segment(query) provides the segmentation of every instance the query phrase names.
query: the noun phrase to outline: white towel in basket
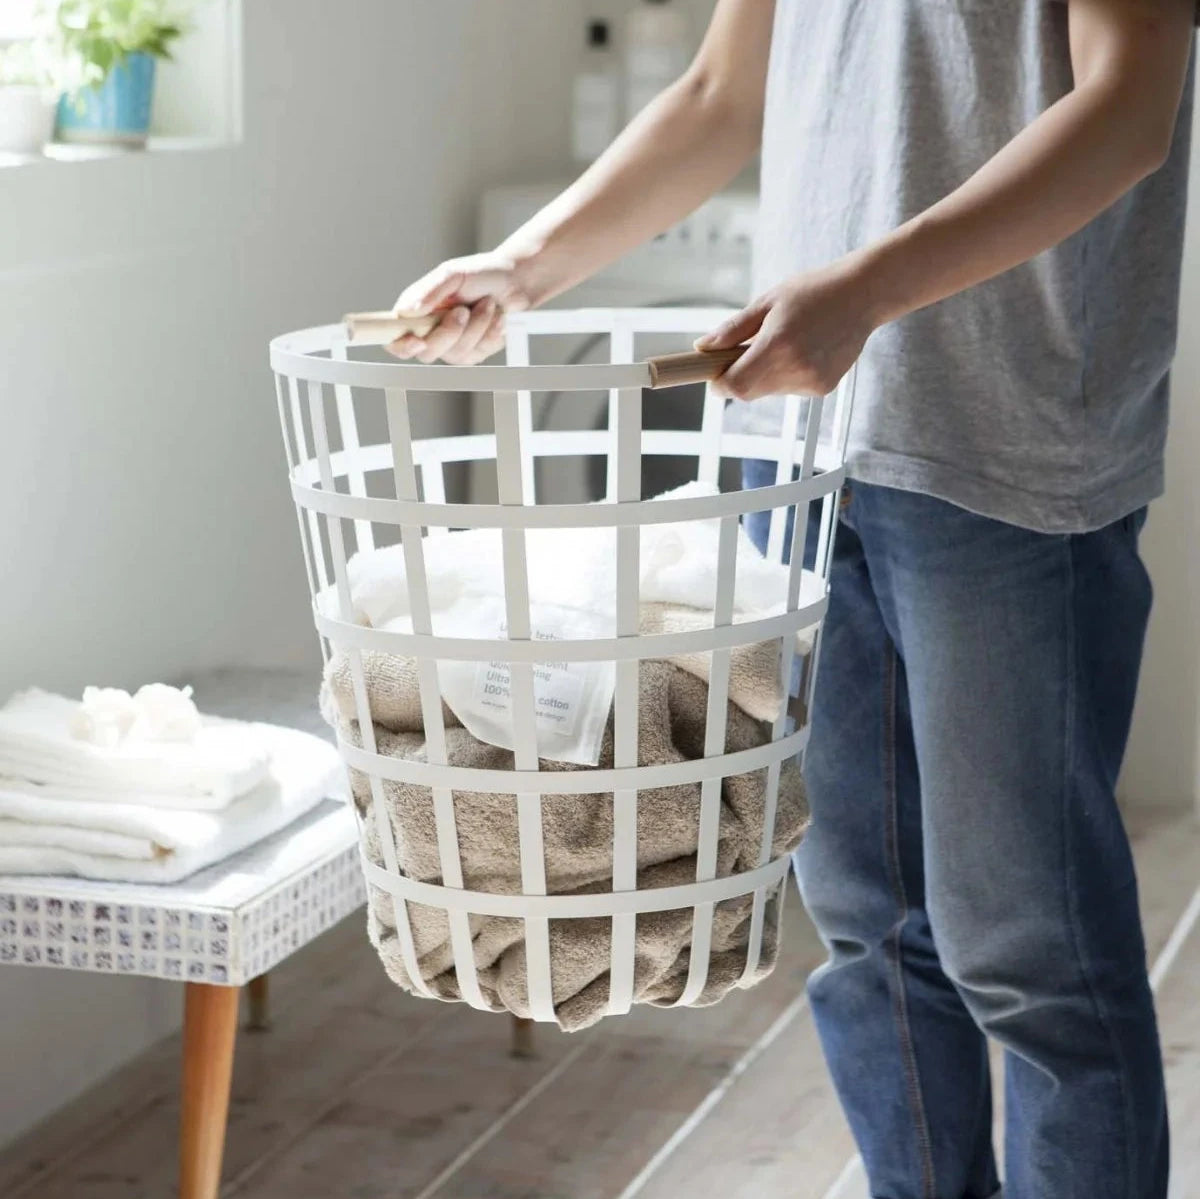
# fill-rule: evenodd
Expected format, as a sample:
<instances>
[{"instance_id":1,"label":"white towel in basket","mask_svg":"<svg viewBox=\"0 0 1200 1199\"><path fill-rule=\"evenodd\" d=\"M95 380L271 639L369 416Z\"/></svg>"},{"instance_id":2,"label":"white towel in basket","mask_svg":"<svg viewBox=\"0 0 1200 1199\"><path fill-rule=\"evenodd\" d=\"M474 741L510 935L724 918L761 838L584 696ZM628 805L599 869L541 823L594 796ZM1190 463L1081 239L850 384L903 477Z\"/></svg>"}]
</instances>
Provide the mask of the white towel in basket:
<instances>
[{"instance_id":1,"label":"white towel in basket","mask_svg":"<svg viewBox=\"0 0 1200 1199\"><path fill-rule=\"evenodd\" d=\"M243 724L238 728L267 754L267 774L263 781L220 811L179 809L133 803L112 803L64 798L55 788L14 780L0 780L0 874L62 874L113 881L171 883L229 856L290 824L327 797L345 794L345 772L335 748L322 739L295 730L262 724Z\"/></svg>"},{"instance_id":2,"label":"white towel in basket","mask_svg":"<svg viewBox=\"0 0 1200 1199\"><path fill-rule=\"evenodd\" d=\"M267 778L270 755L251 725L205 717L195 735L186 741L151 741L132 737L109 747L78 738L73 731L83 707L79 702L34 688L13 696L0 710L0 778L21 778L51 787L61 796L86 802L120 802L136 792L139 803L169 808L220 809Z\"/></svg>"},{"instance_id":3,"label":"white towel in basket","mask_svg":"<svg viewBox=\"0 0 1200 1199\"><path fill-rule=\"evenodd\" d=\"M728 700L757 721L774 721L789 699L781 682L777 641L734 647L730 653ZM401 656L369 651L362 655L373 717L388 728L420 728L423 722L418 679L414 662ZM711 614L685 606L665 604L642 604L638 632L643 636L689 632L711 626ZM345 722L355 719L351 662L345 654L337 651L325 670L328 688L342 705L340 715ZM672 656L664 660L707 683L711 672L711 653L700 651ZM811 630L801 630L795 637L795 654L802 659L812 648ZM443 721L462 723L443 697ZM338 725L327 702L322 706L329 724Z\"/></svg>"},{"instance_id":4,"label":"white towel in basket","mask_svg":"<svg viewBox=\"0 0 1200 1199\"><path fill-rule=\"evenodd\" d=\"M526 562L533 636L546 639L614 637L616 536L613 528L534 529L526 532ZM502 536L499 529L474 529L424 539L422 546L432 629L436 635L481 638L505 636L505 585ZM720 520L708 519L645 525L640 532L639 595L644 621L647 610L705 613L710 626L718 582ZM615 672L611 662L542 663L533 683L538 705L538 748L541 756L560 761L596 766L613 695ZM388 631L412 632L412 613L402 546L397 545L354 555L347 570L355 621ZM438 666L440 686L448 706L472 734L490 744L512 749L507 664L493 663L498 699L487 693L492 676L472 662L444 660ZM767 618L785 611L790 569L762 557L739 525L737 535L733 622ZM692 482L656 498L665 500L710 497L720 494L714 486ZM800 606L816 602L824 592L820 578L806 571L801 578ZM337 594L331 587L317 597L320 609L330 615L337 613ZM688 624L676 614L662 632L703 627L704 619ZM811 631L800 632L796 651L803 655L811 646ZM706 655L689 655L694 673L700 665Z\"/></svg>"},{"instance_id":5,"label":"white towel in basket","mask_svg":"<svg viewBox=\"0 0 1200 1199\"><path fill-rule=\"evenodd\" d=\"M526 531L526 562L531 600L595 614L595 636L614 635L616 537L613 528L533 528ZM639 602L683 605L712 611L717 592L719 519L644 524L640 533ZM425 539L422 546L434 634L448 612L471 597L505 597L501 530L471 529ZM412 628L403 547L395 545L354 555L347 568L355 620L377 628ZM739 525L733 612L744 617L784 610L790 568L763 557ZM661 500L713 497L720 493L711 485L691 482L655 498ZM816 601L823 592L820 580L806 571L802 579L801 605ZM321 609L332 616L337 613L337 593L331 587L320 595Z\"/></svg>"}]
</instances>

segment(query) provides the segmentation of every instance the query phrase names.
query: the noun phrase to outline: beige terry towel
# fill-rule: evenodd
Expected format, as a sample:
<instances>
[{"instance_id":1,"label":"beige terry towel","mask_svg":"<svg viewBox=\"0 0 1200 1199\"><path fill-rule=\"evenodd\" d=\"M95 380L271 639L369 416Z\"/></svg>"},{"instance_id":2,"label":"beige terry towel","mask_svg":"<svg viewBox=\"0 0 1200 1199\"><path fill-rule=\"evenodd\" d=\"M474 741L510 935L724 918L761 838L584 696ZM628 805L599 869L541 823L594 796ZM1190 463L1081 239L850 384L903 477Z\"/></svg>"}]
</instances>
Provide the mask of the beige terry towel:
<instances>
[{"instance_id":1,"label":"beige terry towel","mask_svg":"<svg viewBox=\"0 0 1200 1199\"><path fill-rule=\"evenodd\" d=\"M612 800L609 794L543 796L543 823L548 891L572 893L609 890L612 866ZM667 662L647 661L640 664L639 764L685 761L703 756L708 687L696 675ZM566 1030L582 1029L604 1016L608 993L610 923L607 919L552 920L550 942L554 1006L559 1023ZM695 880L700 785L642 790L638 807L638 888L681 884ZM506 893L520 892L520 867L515 798L511 795L455 792L455 812L466 888ZM689 909L639 916L635 940L634 1001L666 1005L679 999L687 976L693 912ZM363 655L380 753L422 761L425 750L415 672L410 661L387 655ZM471 920L475 962L481 990L490 1007L529 1016L522 922L510 919L474 916ZM441 874L432 801L426 788L385 781L383 787L401 869L415 879L437 883ZM757 865L765 810L765 770L723 781L717 873L748 870ZM753 901L749 897L717 905L708 978L698 1003L713 1003L742 981ZM408 904L421 975L434 994L447 999L461 999L445 914L423 905ZM782 769L774 841L775 855L796 847L808 817L798 770L790 761ZM399 950L390 897L372 887L369 896L369 933L392 979L412 990ZM476 741L445 708L447 754L452 765L490 769L513 769L512 752ZM346 739L359 743L348 663L335 659L327 675L326 712ZM763 744L770 731L736 704L729 703L726 747L731 751ZM772 970L777 952L778 912L774 901L768 904L762 956L749 981L756 982ZM361 812L372 815L368 780L355 772L352 791ZM365 820L367 857L383 864L373 818ZM600 767L613 765L611 716L602 745ZM539 767L548 773L568 767L542 760Z\"/></svg>"},{"instance_id":2,"label":"beige terry towel","mask_svg":"<svg viewBox=\"0 0 1200 1199\"><path fill-rule=\"evenodd\" d=\"M779 640L734 647L730 655L729 700L757 720L773 721L787 698L781 683L778 664ZM669 604L642 604L639 613L639 632L642 636L684 632L712 627L712 613L701 609ZM712 654L703 651L673 656L667 660L708 683ZM801 629L795 635L795 655L804 658L813 648L814 629ZM750 613L742 615L742 621L761 618L767 614Z\"/></svg>"},{"instance_id":3,"label":"beige terry towel","mask_svg":"<svg viewBox=\"0 0 1200 1199\"><path fill-rule=\"evenodd\" d=\"M780 679L778 666L779 640L735 647L730 653L729 700L757 720L773 722L786 698ZM421 705L416 672L411 659L371 652L364 654L374 720L393 730L419 730L422 726ZM686 632L712 627L712 612L671 604L642 604L640 610L639 631L642 636ZM356 719L348 660L342 656L332 661L329 676L343 721ZM695 652L676 656L667 660L706 683L710 676L711 652ZM803 629L795 634L795 652L800 658L812 651L813 630ZM443 701L443 718L447 724L459 722Z\"/></svg>"}]
</instances>

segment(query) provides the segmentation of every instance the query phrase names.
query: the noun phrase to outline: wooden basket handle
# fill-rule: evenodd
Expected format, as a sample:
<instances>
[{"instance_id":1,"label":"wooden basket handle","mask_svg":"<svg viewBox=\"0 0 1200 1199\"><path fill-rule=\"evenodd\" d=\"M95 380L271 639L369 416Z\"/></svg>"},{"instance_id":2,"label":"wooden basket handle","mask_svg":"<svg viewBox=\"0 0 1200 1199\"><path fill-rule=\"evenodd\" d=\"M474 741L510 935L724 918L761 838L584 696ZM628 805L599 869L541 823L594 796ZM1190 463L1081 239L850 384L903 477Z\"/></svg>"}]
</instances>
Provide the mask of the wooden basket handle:
<instances>
[{"instance_id":1,"label":"wooden basket handle","mask_svg":"<svg viewBox=\"0 0 1200 1199\"><path fill-rule=\"evenodd\" d=\"M398 314L388 310L345 314L344 320L348 345L385 345L408 333L421 337L427 336L440 321L440 314Z\"/></svg>"},{"instance_id":2,"label":"wooden basket handle","mask_svg":"<svg viewBox=\"0 0 1200 1199\"><path fill-rule=\"evenodd\" d=\"M748 348L744 344L725 349L685 352L651 357L646 361L650 371L650 387L655 389L711 381L721 375Z\"/></svg>"},{"instance_id":3,"label":"wooden basket handle","mask_svg":"<svg viewBox=\"0 0 1200 1199\"><path fill-rule=\"evenodd\" d=\"M662 388L709 381L717 377L743 353L747 347L740 345L732 348L712 351L691 351L653 357L647 360L651 388ZM346 314L344 318L348 345L385 345L408 333L424 338L438 323L441 314L399 314L387 310Z\"/></svg>"}]
</instances>

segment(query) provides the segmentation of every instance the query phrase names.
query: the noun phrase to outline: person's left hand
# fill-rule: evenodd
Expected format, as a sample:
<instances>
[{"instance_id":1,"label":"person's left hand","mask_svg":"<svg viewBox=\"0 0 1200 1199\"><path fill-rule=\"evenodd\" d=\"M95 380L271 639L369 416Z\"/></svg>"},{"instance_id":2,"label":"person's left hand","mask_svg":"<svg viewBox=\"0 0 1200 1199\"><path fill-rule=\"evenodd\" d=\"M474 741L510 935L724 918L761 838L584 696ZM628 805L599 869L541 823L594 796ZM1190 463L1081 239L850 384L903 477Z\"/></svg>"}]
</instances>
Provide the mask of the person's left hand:
<instances>
[{"instance_id":1,"label":"person's left hand","mask_svg":"<svg viewBox=\"0 0 1200 1199\"><path fill-rule=\"evenodd\" d=\"M749 340L749 347L715 382L715 387L729 397L745 401L776 394L826 395L834 389L859 356L866 341L878 322L869 299L863 271L843 260L826 268L794 276L763 294L750 305L695 342L697 350L729 348Z\"/></svg>"}]
</instances>

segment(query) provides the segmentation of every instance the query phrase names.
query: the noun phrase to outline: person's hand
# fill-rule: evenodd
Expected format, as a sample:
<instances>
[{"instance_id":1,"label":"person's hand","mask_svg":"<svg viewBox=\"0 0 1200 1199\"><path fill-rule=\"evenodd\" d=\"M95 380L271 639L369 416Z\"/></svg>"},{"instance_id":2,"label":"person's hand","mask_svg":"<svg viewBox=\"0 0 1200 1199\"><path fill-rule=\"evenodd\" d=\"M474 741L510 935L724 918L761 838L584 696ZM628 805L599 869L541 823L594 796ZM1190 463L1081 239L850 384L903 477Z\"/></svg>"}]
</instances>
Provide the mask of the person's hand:
<instances>
[{"instance_id":1,"label":"person's hand","mask_svg":"<svg viewBox=\"0 0 1200 1199\"><path fill-rule=\"evenodd\" d=\"M727 349L749 340L748 349L715 381L715 387L729 397L745 401L776 394L825 395L832 392L860 355L866 341L877 324L862 270L844 261L823 269L794 276L763 294L750 305L695 342L697 350Z\"/></svg>"},{"instance_id":2,"label":"person's hand","mask_svg":"<svg viewBox=\"0 0 1200 1199\"><path fill-rule=\"evenodd\" d=\"M531 303L514 260L496 251L447 260L405 289L397 300L393 311L407 315L440 314L439 324L423 338L408 333L386 347L395 356L431 363L438 359L457 365L477 364L504 346L505 312L527 309Z\"/></svg>"}]
</instances>

